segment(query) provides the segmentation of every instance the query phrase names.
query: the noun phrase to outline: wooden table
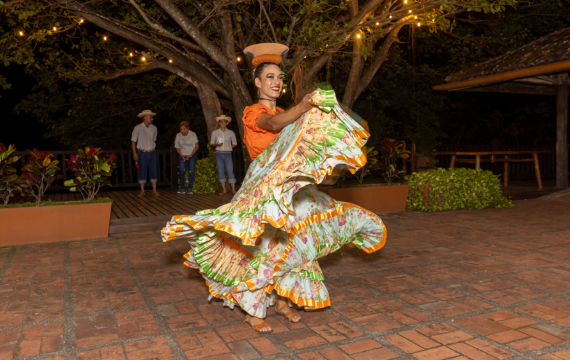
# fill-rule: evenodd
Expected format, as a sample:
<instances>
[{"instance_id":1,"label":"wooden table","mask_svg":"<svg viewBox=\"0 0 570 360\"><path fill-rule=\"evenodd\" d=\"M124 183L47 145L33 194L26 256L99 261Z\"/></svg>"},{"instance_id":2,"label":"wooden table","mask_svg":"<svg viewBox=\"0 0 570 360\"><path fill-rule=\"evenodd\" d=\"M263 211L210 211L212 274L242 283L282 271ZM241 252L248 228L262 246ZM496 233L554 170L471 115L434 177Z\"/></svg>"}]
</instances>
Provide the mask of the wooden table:
<instances>
[{"instance_id":1,"label":"wooden table","mask_svg":"<svg viewBox=\"0 0 570 360\"><path fill-rule=\"evenodd\" d=\"M451 155L450 168L454 168L456 163L475 163L475 170L480 170L480 164L483 162L497 163L504 162L504 186L508 187L508 164L518 162L533 162L538 188L542 190L542 182L541 178L538 158L538 154L545 153L551 153L551 151L534 151L530 150L528 151L487 151L461 152L437 152L436 155ZM522 154L527 154L531 157L523 159L514 159L508 157L511 155L520 155ZM475 156L475 159L457 158L457 156ZM482 159L481 156L489 156L489 159ZM502 158L497 158L497 156L502 156Z\"/></svg>"}]
</instances>

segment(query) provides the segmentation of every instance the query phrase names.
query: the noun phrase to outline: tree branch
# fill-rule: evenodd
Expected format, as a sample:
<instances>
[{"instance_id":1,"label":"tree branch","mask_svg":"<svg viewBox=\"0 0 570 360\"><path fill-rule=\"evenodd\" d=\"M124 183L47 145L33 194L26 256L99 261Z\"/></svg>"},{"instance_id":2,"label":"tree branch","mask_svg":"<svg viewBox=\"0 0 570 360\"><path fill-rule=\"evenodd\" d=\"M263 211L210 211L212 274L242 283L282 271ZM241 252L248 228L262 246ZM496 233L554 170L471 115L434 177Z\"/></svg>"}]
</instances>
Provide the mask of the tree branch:
<instances>
[{"instance_id":1,"label":"tree branch","mask_svg":"<svg viewBox=\"0 0 570 360\"><path fill-rule=\"evenodd\" d=\"M79 78L82 82L86 83L103 80L112 80L124 76L128 76L135 75L151 71L158 68L155 63L151 63L146 66L142 67L136 67L125 69L119 70L109 74L98 74L86 77Z\"/></svg>"},{"instance_id":2,"label":"tree branch","mask_svg":"<svg viewBox=\"0 0 570 360\"><path fill-rule=\"evenodd\" d=\"M159 24L152 22L148 17L142 8L137 4L135 0L129 0L132 6L136 9L143 19L151 28L155 29L158 33L178 42L187 47L194 50L202 52L203 50L197 45L187 40L174 35Z\"/></svg>"},{"instance_id":3,"label":"tree branch","mask_svg":"<svg viewBox=\"0 0 570 360\"><path fill-rule=\"evenodd\" d=\"M144 52L140 52L145 56L152 59L152 63L154 63L156 67L161 68L170 72L189 82L195 86L206 83L215 90L219 92L223 95L229 98L230 96L227 90L220 84L216 82L207 82L201 81L195 77L192 73L185 71L180 67L164 61L157 59L150 54Z\"/></svg>"},{"instance_id":4,"label":"tree branch","mask_svg":"<svg viewBox=\"0 0 570 360\"><path fill-rule=\"evenodd\" d=\"M258 1L260 5L261 9L265 15L266 18L269 26L272 32L274 38L274 42L277 43L278 43L278 41L277 36L272 23L264 6L262 2L262 0L258 0Z\"/></svg>"}]
</instances>

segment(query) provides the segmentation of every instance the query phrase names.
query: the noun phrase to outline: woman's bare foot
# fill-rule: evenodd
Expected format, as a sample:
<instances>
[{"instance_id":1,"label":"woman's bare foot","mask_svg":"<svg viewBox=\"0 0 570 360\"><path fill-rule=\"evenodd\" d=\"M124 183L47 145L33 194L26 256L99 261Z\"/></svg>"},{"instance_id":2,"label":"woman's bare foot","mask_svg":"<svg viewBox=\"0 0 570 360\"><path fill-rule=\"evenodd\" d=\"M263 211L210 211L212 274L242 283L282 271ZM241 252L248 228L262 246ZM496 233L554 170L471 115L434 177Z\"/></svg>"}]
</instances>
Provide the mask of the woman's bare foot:
<instances>
[{"instance_id":1,"label":"woman's bare foot","mask_svg":"<svg viewBox=\"0 0 570 360\"><path fill-rule=\"evenodd\" d=\"M159 191L153 191L153 193L152 194L157 197L160 196L158 192Z\"/></svg>"},{"instance_id":2,"label":"woman's bare foot","mask_svg":"<svg viewBox=\"0 0 570 360\"><path fill-rule=\"evenodd\" d=\"M275 309L276 313L282 314L289 322L293 323L297 323L301 320L301 316L293 311L288 305L288 304L287 300L283 299L278 299L275 305Z\"/></svg>"},{"instance_id":3,"label":"woman's bare foot","mask_svg":"<svg viewBox=\"0 0 570 360\"><path fill-rule=\"evenodd\" d=\"M144 193L146 192L142 191L136 196L141 197L142 197L146 194Z\"/></svg>"},{"instance_id":4,"label":"woman's bare foot","mask_svg":"<svg viewBox=\"0 0 570 360\"><path fill-rule=\"evenodd\" d=\"M271 327L265 320L260 318L254 317L248 314L247 316L246 314L246 321L250 323L250 324L254 330L260 333L270 333L273 331Z\"/></svg>"}]
</instances>

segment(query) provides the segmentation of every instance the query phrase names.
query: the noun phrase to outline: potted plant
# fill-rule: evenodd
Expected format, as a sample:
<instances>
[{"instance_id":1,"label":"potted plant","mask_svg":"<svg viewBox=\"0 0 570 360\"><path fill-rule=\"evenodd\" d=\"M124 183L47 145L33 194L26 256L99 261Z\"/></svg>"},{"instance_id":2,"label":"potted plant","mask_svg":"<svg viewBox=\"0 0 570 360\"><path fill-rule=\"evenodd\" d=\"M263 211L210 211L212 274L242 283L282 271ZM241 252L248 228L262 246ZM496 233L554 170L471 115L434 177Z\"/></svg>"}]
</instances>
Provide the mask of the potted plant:
<instances>
[{"instance_id":1,"label":"potted plant","mask_svg":"<svg viewBox=\"0 0 570 360\"><path fill-rule=\"evenodd\" d=\"M372 148L367 150L368 159L367 164L355 173L358 183L357 187L329 188L320 188L320 190L328 194L336 200L349 202L363 207L375 213L384 213L400 211L405 211L408 189L408 185L396 183L403 172L398 170L397 165L398 161L409 157L409 151L403 150L403 144L401 141L385 138L384 145L380 146L375 150ZM385 183L381 184L376 184L364 185L363 180L373 167L382 169ZM379 161L372 156L378 154L380 159Z\"/></svg>"},{"instance_id":2,"label":"potted plant","mask_svg":"<svg viewBox=\"0 0 570 360\"><path fill-rule=\"evenodd\" d=\"M60 162L52 159L54 155L46 151L41 152L36 149L32 151L26 150L31 153L31 155L22 169L23 173L20 177L22 180L22 196L34 196L36 206L40 206L44 194L53 181L64 178L62 177L64 176L55 174L61 169L56 165Z\"/></svg>"},{"instance_id":3,"label":"potted plant","mask_svg":"<svg viewBox=\"0 0 570 360\"><path fill-rule=\"evenodd\" d=\"M33 150L22 170L21 180L22 196L34 196L34 202L0 207L0 246L52 242L107 237L109 228L111 208L112 204L109 198L94 199L101 186L110 185L110 176L115 166L116 155L108 155L99 149L87 149L79 150L77 156L73 155L67 162L74 179L67 180L65 184L71 187L72 191L81 191L84 200L77 202L64 202L42 201L43 195L53 181L64 177L56 173L59 169L52 153ZM41 228L30 226L30 219L41 219Z\"/></svg>"},{"instance_id":4,"label":"potted plant","mask_svg":"<svg viewBox=\"0 0 570 360\"><path fill-rule=\"evenodd\" d=\"M16 172L15 162L19 160L20 156L12 155L16 150L12 144L7 148L0 142L0 200L5 207L9 203L10 198L14 196L16 192L21 192L22 190L20 184L24 181L19 178Z\"/></svg>"}]
</instances>

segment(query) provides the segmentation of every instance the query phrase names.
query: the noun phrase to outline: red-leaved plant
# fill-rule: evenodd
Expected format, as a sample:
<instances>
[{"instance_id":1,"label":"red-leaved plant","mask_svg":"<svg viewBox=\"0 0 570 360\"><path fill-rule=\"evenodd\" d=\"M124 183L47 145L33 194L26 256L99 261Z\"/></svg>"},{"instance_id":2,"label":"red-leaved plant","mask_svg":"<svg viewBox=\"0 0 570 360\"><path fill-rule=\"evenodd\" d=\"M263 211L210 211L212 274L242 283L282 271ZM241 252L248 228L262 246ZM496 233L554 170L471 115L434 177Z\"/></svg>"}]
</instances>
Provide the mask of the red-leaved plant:
<instances>
[{"instance_id":1,"label":"red-leaved plant","mask_svg":"<svg viewBox=\"0 0 570 360\"><path fill-rule=\"evenodd\" d=\"M11 197L13 197L15 192L22 192L20 185L23 181L18 176L16 172L15 162L19 160L20 156L12 155L16 150L12 144L7 149L4 144L0 142L0 199L3 203L3 205L7 205Z\"/></svg>"},{"instance_id":2,"label":"red-leaved plant","mask_svg":"<svg viewBox=\"0 0 570 360\"><path fill-rule=\"evenodd\" d=\"M386 138L384 138L384 145L377 147L379 154L380 161L376 164L376 168L380 168L384 171L382 175L387 183L390 183L406 172L400 171L397 168L397 163L399 159L405 159L409 157L410 151L404 150L402 141Z\"/></svg>"},{"instance_id":3,"label":"red-leaved plant","mask_svg":"<svg viewBox=\"0 0 570 360\"><path fill-rule=\"evenodd\" d=\"M79 191L85 201L92 201L95 197L102 186L107 185L111 186L110 178L113 170L116 166L115 162L117 158L115 154L107 154L99 148L90 148L86 147L85 149L79 149L77 155L71 155L70 159L66 160L68 166L74 178L69 180L65 181L64 185L70 187L70 191Z\"/></svg>"},{"instance_id":4,"label":"red-leaved plant","mask_svg":"<svg viewBox=\"0 0 570 360\"><path fill-rule=\"evenodd\" d=\"M36 206L40 206L42 198L45 192L54 181L59 179L63 179L65 177L56 174L60 168L56 165L60 162L51 159L55 156L47 151L41 152L36 149L32 151L26 150L32 154L28 159L26 165L20 170L24 171L20 177L24 181L21 185L22 189L22 196L34 196L35 198Z\"/></svg>"}]
</instances>

